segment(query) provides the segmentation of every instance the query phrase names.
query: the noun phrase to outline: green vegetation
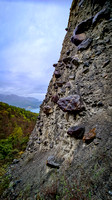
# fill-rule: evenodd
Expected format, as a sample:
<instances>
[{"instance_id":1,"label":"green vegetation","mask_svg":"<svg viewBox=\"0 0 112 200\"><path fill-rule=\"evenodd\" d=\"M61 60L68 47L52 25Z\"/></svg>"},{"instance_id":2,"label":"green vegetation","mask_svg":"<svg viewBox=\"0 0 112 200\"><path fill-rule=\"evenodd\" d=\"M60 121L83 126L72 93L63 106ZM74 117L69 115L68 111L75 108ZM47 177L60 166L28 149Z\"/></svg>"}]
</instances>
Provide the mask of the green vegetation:
<instances>
[{"instance_id":1,"label":"green vegetation","mask_svg":"<svg viewBox=\"0 0 112 200\"><path fill-rule=\"evenodd\" d=\"M35 125L38 115L38 114L27 111L24 109L19 108L14 106L9 106L8 104L0 102L0 180L2 187L2 189L0 188L2 191L7 185L8 179L7 177L3 178L3 174L4 175L6 171L5 170L10 163L11 163L14 158L18 158L23 153L25 149L30 135Z\"/></svg>"}]
</instances>

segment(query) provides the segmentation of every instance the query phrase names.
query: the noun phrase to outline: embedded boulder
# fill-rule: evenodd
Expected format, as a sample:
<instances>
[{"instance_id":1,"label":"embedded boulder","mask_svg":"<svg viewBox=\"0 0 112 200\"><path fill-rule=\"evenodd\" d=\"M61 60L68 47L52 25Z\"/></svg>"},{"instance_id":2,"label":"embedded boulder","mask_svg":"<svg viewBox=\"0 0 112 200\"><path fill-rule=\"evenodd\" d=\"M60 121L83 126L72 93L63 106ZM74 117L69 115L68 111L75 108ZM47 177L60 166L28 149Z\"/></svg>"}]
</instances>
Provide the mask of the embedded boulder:
<instances>
[{"instance_id":1,"label":"embedded boulder","mask_svg":"<svg viewBox=\"0 0 112 200\"><path fill-rule=\"evenodd\" d=\"M51 114L52 112L52 108L48 105L46 106L44 106L43 112L47 115Z\"/></svg>"},{"instance_id":2,"label":"embedded boulder","mask_svg":"<svg viewBox=\"0 0 112 200\"><path fill-rule=\"evenodd\" d=\"M54 97L53 95L51 101L55 103L57 103L57 102L59 99L58 95L54 95Z\"/></svg>"},{"instance_id":3,"label":"embedded boulder","mask_svg":"<svg viewBox=\"0 0 112 200\"><path fill-rule=\"evenodd\" d=\"M63 59L63 62L66 64L70 63L72 59L71 57L67 57Z\"/></svg>"},{"instance_id":4,"label":"embedded boulder","mask_svg":"<svg viewBox=\"0 0 112 200\"><path fill-rule=\"evenodd\" d=\"M56 78L58 78L62 75L61 74L59 70L55 70L54 74Z\"/></svg>"},{"instance_id":5,"label":"embedded boulder","mask_svg":"<svg viewBox=\"0 0 112 200\"><path fill-rule=\"evenodd\" d=\"M48 167L55 168L59 169L60 165L59 164L55 162L55 157L53 156L49 156L46 162L46 164Z\"/></svg>"},{"instance_id":6,"label":"embedded boulder","mask_svg":"<svg viewBox=\"0 0 112 200\"><path fill-rule=\"evenodd\" d=\"M104 18L107 19L111 16L110 15L109 9L103 8L105 9L103 9L96 14L93 19L92 22L93 25L96 25L99 20Z\"/></svg>"},{"instance_id":7,"label":"embedded boulder","mask_svg":"<svg viewBox=\"0 0 112 200\"><path fill-rule=\"evenodd\" d=\"M95 128L92 129L87 133L84 135L83 140L85 143L89 144L90 143L95 139L96 135Z\"/></svg>"},{"instance_id":8,"label":"embedded boulder","mask_svg":"<svg viewBox=\"0 0 112 200\"><path fill-rule=\"evenodd\" d=\"M52 65L54 66L52 67L57 67L57 63Z\"/></svg>"},{"instance_id":9,"label":"embedded boulder","mask_svg":"<svg viewBox=\"0 0 112 200\"><path fill-rule=\"evenodd\" d=\"M88 30L92 24L92 21L93 17L92 17L88 19L83 21L79 24L77 25L75 29L73 34L75 35L80 34Z\"/></svg>"},{"instance_id":10,"label":"embedded boulder","mask_svg":"<svg viewBox=\"0 0 112 200\"><path fill-rule=\"evenodd\" d=\"M64 111L65 112L74 112L81 111L83 107L81 101L80 96L78 95L70 95L72 96L63 97L65 98L60 98L57 103L60 109Z\"/></svg>"},{"instance_id":11,"label":"embedded boulder","mask_svg":"<svg viewBox=\"0 0 112 200\"><path fill-rule=\"evenodd\" d=\"M72 63L78 67L80 63L78 58L73 58Z\"/></svg>"},{"instance_id":12,"label":"embedded boulder","mask_svg":"<svg viewBox=\"0 0 112 200\"><path fill-rule=\"evenodd\" d=\"M74 127L70 127L67 132L67 134L71 136L71 137L75 137L77 139L82 139L85 131L85 127L81 126L72 126Z\"/></svg>"},{"instance_id":13,"label":"embedded boulder","mask_svg":"<svg viewBox=\"0 0 112 200\"><path fill-rule=\"evenodd\" d=\"M77 47L84 39L85 41L86 37L85 33L80 33L82 34L77 34L72 36L71 38L71 42L75 44Z\"/></svg>"},{"instance_id":14,"label":"embedded boulder","mask_svg":"<svg viewBox=\"0 0 112 200\"><path fill-rule=\"evenodd\" d=\"M81 50L87 50L85 49L89 48L89 46L90 46L92 42L92 38L89 38L85 40L78 46L78 48L76 49Z\"/></svg>"}]
</instances>

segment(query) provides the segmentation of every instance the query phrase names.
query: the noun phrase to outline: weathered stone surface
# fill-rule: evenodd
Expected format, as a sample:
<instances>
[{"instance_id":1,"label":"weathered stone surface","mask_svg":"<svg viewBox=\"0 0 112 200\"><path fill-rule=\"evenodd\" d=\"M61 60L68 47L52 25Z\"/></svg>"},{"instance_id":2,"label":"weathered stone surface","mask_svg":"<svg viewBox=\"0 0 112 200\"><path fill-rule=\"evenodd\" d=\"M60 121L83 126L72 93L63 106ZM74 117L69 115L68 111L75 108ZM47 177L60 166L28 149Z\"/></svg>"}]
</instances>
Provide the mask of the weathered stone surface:
<instances>
[{"instance_id":1,"label":"weathered stone surface","mask_svg":"<svg viewBox=\"0 0 112 200\"><path fill-rule=\"evenodd\" d=\"M88 30L92 24L92 21L93 17L91 17L88 19L83 21L79 24L77 25L74 31L73 35L81 34L82 33Z\"/></svg>"},{"instance_id":2,"label":"weathered stone surface","mask_svg":"<svg viewBox=\"0 0 112 200\"><path fill-rule=\"evenodd\" d=\"M51 106L47 105L48 106L44 106L43 111L47 116L49 114L52 113L52 109Z\"/></svg>"},{"instance_id":3,"label":"weathered stone surface","mask_svg":"<svg viewBox=\"0 0 112 200\"><path fill-rule=\"evenodd\" d=\"M80 111L82 108L80 97L79 95L72 95L67 97L61 98L59 99L57 103L60 108L61 109L65 112L73 112Z\"/></svg>"},{"instance_id":4,"label":"weathered stone surface","mask_svg":"<svg viewBox=\"0 0 112 200\"><path fill-rule=\"evenodd\" d=\"M49 156L46 162L46 165L52 168L56 168L59 169L60 165L59 164L55 162L55 157L53 156Z\"/></svg>"},{"instance_id":5,"label":"weathered stone surface","mask_svg":"<svg viewBox=\"0 0 112 200\"><path fill-rule=\"evenodd\" d=\"M110 13L109 9L105 8L103 9L97 13L94 17L92 21L93 25L96 25L99 20L104 18L109 19Z\"/></svg>"},{"instance_id":6,"label":"weathered stone surface","mask_svg":"<svg viewBox=\"0 0 112 200\"><path fill-rule=\"evenodd\" d=\"M55 70L54 74L56 78L62 77L61 76L61 74L59 70Z\"/></svg>"},{"instance_id":7,"label":"weathered stone surface","mask_svg":"<svg viewBox=\"0 0 112 200\"><path fill-rule=\"evenodd\" d=\"M87 133L84 135L83 140L84 142L88 144L92 142L96 136L95 128L92 129Z\"/></svg>"},{"instance_id":8,"label":"weathered stone surface","mask_svg":"<svg viewBox=\"0 0 112 200\"><path fill-rule=\"evenodd\" d=\"M85 127L81 126L72 126L74 127L70 127L67 132L67 134L71 136L71 137L75 137L77 139L82 139L85 131Z\"/></svg>"},{"instance_id":9,"label":"weathered stone surface","mask_svg":"<svg viewBox=\"0 0 112 200\"><path fill-rule=\"evenodd\" d=\"M55 103L57 103L57 102L59 99L58 95L54 95L54 97L53 95L51 101Z\"/></svg>"},{"instance_id":10,"label":"weathered stone surface","mask_svg":"<svg viewBox=\"0 0 112 200\"><path fill-rule=\"evenodd\" d=\"M72 63L78 67L80 63L79 59L74 57L72 60Z\"/></svg>"},{"instance_id":11,"label":"weathered stone surface","mask_svg":"<svg viewBox=\"0 0 112 200\"><path fill-rule=\"evenodd\" d=\"M90 46L92 42L92 38L87 38L89 39L84 40L78 47L77 49L81 51L83 50L87 50L85 49L89 48L89 46Z\"/></svg>"},{"instance_id":12,"label":"weathered stone surface","mask_svg":"<svg viewBox=\"0 0 112 200\"><path fill-rule=\"evenodd\" d=\"M65 57L63 60L64 63L67 64L71 62L72 58L70 57Z\"/></svg>"},{"instance_id":13,"label":"weathered stone surface","mask_svg":"<svg viewBox=\"0 0 112 200\"><path fill-rule=\"evenodd\" d=\"M71 37L71 42L75 44L77 47L84 39L85 41L86 37L85 33L80 33L82 34L77 34Z\"/></svg>"}]
</instances>

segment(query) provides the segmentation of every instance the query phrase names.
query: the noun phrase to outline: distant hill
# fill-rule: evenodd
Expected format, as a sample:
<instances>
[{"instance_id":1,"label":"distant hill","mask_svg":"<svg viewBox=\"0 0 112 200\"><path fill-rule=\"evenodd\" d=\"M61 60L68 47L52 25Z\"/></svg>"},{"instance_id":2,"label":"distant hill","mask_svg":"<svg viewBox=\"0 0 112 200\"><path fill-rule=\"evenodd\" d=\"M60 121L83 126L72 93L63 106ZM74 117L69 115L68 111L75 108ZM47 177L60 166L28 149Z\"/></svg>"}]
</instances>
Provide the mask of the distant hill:
<instances>
[{"instance_id":1,"label":"distant hill","mask_svg":"<svg viewBox=\"0 0 112 200\"><path fill-rule=\"evenodd\" d=\"M16 95L13 94L9 95L0 94L0 101L6 103L8 103L10 105L22 108L29 109L34 109L39 108L39 107L42 102L35 98L31 97L24 97Z\"/></svg>"}]
</instances>

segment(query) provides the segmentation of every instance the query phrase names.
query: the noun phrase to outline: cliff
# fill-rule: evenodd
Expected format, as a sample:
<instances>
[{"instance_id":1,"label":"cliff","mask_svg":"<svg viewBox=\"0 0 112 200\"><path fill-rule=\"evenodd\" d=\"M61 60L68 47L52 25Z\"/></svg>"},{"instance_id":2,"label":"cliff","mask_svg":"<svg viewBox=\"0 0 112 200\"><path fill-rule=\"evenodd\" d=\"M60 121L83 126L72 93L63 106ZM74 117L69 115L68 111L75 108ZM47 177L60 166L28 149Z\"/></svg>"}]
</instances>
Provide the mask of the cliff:
<instances>
[{"instance_id":1,"label":"cliff","mask_svg":"<svg viewBox=\"0 0 112 200\"><path fill-rule=\"evenodd\" d=\"M41 106L40 113L34 129L32 133L25 153L20 159L19 163L11 165L10 169L12 174L12 180L9 189L5 193L3 199L27 199L31 200L38 199L63 199L67 200L72 199L110 200L112 197L112 178L111 174L112 164L111 139L112 135L111 118L112 109L111 92L111 56L112 52L111 37L112 33L111 28L112 25L111 0L105 0L101 1L97 0L73 0L73 1L70 11L70 15L66 35L64 39L61 54L58 62L53 65L54 69L54 73L50 82L46 96Z\"/></svg>"}]
</instances>

